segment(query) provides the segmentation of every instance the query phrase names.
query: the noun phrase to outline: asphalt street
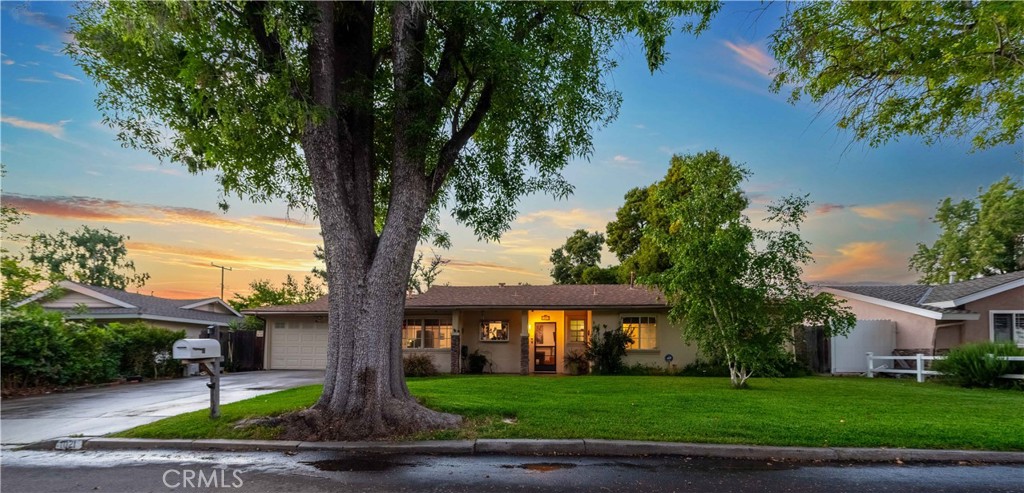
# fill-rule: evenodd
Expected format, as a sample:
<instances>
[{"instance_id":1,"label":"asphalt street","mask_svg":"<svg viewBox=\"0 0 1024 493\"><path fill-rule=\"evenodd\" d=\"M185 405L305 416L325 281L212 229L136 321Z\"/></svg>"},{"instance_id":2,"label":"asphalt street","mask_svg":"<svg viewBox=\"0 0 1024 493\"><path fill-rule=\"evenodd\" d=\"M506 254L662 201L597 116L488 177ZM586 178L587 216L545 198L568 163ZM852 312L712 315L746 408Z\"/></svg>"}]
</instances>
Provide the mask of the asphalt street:
<instances>
[{"instance_id":1,"label":"asphalt street","mask_svg":"<svg viewBox=\"0 0 1024 493\"><path fill-rule=\"evenodd\" d=\"M171 491L306 492L490 492L494 491L561 492L573 491L618 492L858 492L938 493L943 492L1024 492L1024 467L1007 465L829 464L668 457L624 458L485 456L355 456L326 452L230 452L114 451L42 452L5 449L0 466L0 488L4 493L61 492L167 492Z\"/></svg>"},{"instance_id":2,"label":"asphalt street","mask_svg":"<svg viewBox=\"0 0 1024 493\"><path fill-rule=\"evenodd\" d=\"M190 377L181 379L142 382L20 398L6 399L0 405L0 443L5 445L29 443L64 436L99 436L120 431L182 413L208 408L209 402L208 377ZM323 379L323 371L259 371L223 375L221 379L221 403L224 404L298 386L321 383Z\"/></svg>"}]
</instances>

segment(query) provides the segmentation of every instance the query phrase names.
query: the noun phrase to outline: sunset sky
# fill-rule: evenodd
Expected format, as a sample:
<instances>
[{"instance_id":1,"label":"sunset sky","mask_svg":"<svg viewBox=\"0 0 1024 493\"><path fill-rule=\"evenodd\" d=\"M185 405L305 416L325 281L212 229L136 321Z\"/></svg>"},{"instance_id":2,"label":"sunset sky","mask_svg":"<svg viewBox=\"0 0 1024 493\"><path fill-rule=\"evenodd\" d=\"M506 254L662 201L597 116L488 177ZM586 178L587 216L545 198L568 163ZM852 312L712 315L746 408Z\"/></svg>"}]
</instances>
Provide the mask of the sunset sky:
<instances>
[{"instance_id":1,"label":"sunset sky","mask_svg":"<svg viewBox=\"0 0 1024 493\"><path fill-rule=\"evenodd\" d=\"M783 4L728 3L700 38L678 33L668 41L669 61L661 71L650 75L639 43L627 40L614 48L621 64L606 80L624 96L619 119L596 132L594 155L572 162L563 172L577 190L567 201L536 195L521 199L518 218L499 243L478 243L471 231L447 219L442 223L452 234L453 248L437 252L451 260L438 282L463 285L528 282L550 284L548 255L577 228L603 231L628 189L656 182L665 174L671 154L716 149L747 166L754 174L744 186L752 200L750 216L757 220L768 201L789 194L809 194L815 208L803 229L817 261L805 270L808 281L909 282L917 277L905 267L918 242L932 243L938 231L928 218L943 197L967 198L1004 175L1022 176L1022 147L1006 146L972 153L967 142L948 140L929 147L910 137L877 149L855 142L831 125L836 115L809 103L789 104L785 96L769 92L769 73L775 63L765 46L777 23ZM221 197L213 175L191 175L177 163L162 163L145 152L122 148L95 108L96 86L62 52L72 3L3 2L0 76L0 151L8 173L2 184L2 201L31 215L16 233L53 232L85 225L108 228L129 236L129 253L139 270L153 276L141 291L167 297L205 297L219 294L220 273L210 262L235 268L226 275L226 293L246 292L249 281L260 278L282 280L286 274L305 275L317 264L311 253L319 242L318 225L302 210L288 210L282 203L254 204L229 196L230 211L222 214L216 206ZM605 265L616 260L606 251Z\"/></svg>"}]
</instances>

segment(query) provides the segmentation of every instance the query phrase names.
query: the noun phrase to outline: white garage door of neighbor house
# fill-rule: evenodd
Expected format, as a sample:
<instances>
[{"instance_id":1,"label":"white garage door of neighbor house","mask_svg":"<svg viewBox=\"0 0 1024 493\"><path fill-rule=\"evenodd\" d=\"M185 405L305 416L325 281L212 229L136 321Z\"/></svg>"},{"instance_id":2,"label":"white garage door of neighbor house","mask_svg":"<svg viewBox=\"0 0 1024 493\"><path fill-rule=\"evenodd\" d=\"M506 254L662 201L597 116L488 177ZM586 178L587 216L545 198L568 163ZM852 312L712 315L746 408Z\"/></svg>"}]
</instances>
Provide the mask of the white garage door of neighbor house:
<instances>
[{"instance_id":1,"label":"white garage door of neighbor house","mask_svg":"<svg viewBox=\"0 0 1024 493\"><path fill-rule=\"evenodd\" d=\"M327 337L328 331L325 323L303 322L275 322L272 331L270 354L271 369L305 369L322 370L326 368Z\"/></svg>"}]
</instances>

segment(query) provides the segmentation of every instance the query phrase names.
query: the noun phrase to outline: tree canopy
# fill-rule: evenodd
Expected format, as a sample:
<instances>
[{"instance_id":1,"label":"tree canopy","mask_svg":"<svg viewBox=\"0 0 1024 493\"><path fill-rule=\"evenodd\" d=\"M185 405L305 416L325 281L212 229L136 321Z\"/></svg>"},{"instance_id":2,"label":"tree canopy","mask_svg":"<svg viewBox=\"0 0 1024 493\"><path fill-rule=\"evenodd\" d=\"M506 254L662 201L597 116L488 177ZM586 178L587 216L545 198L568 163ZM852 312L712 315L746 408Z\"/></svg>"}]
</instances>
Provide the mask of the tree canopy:
<instances>
[{"instance_id":1,"label":"tree canopy","mask_svg":"<svg viewBox=\"0 0 1024 493\"><path fill-rule=\"evenodd\" d=\"M641 281L655 285L666 295L670 308L670 317L682 326L684 339L695 343L706 358L723 358L729 367L733 386L742 387L753 373L771 373L775 363L785 357L784 344L791 341L794 329L805 324L824 326L828 334L843 333L853 326L854 316L828 293L815 292L801 279L802 265L812 261L808 244L799 236L799 226L805 216L809 203L805 197L788 197L768 207L769 221L775 229L755 229L744 214L749 202L739 185L750 172L717 152L711 151L673 158L666 178L658 188L654 199L667 220L664 228L649 228L645 231L669 257L671 266L663 272L641 277Z\"/></svg>"},{"instance_id":2,"label":"tree canopy","mask_svg":"<svg viewBox=\"0 0 1024 493\"><path fill-rule=\"evenodd\" d=\"M129 237L114 232L106 228L94 229L87 226L83 226L72 234L62 229L55 234L39 233L30 237L30 242L27 248L27 259L52 280L65 279L89 285L125 290L129 286L142 287L151 276L147 273L136 273L134 262L129 259L125 242Z\"/></svg>"},{"instance_id":3,"label":"tree canopy","mask_svg":"<svg viewBox=\"0 0 1024 493\"><path fill-rule=\"evenodd\" d=\"M675 178L671 174L659 182L646 187L639 187L629 190L624 197L624 204L616 212L616 219L607 225L608 241L609 250L615 253L621 263L619 267L620 275L629 278L630 276L641 277L664 271L671 265L668 256L647 232L653 228L663 228L667 225L664 212L660 210L656 199L657 191L664 181Z\"/></svg>"},{"instance_id":4,"label":"tree canopy","mask_svg":"<svg viewBox=\"0 0 1024 493\"><path fill-rule=\"evenodd\" d=\"M235 292L233 297L229 302L236 310L240 310L268 306L277 306L309 303L317 300L326 294L323 285L316 281L309 275L305 276L301 285L290 273L280 285L275 287L271 281L266 279L259 279L251 281L249 285L250 292L247 296Z\"/></svg>"},{"instance_id":5,"label":"tree canopy","mask_svg":"<svg viewBox=\"0 0 1024 493\"><path fill-rule=\"evenodd\" d=\"M553 266L550 274L555 284L589 284L594 282L584 282L584 273L590 268L589 280L594 280L594 278L605 279L593 269L600 269L602 247L605 241L604 235L599 232L591 233L584 229L578 229L569 237L563 245L553 250L549 258Z\"/></svg>"},{"instance_id":6,"label":"tree canopy","mask_svg":"<svg viewBox=\"0 0 1024 493\"><path fill-rule=\"evenodd\" d=\"M955 202L949 197L940 202L932 221L942 228L938 239L930 246L918 242L916 253L910 258L909 266L921 274L920 282L939 284L948 282L951 276L960 280L1024 270L1024 190L1016 179L1005 177L985 190L980 188L978 197Z\"/></svg>"},{"instance_id":7,"label":"tree canopy","mask_svg":"<svg viewBox=\"0 0 1024 493\"><path fill-rule=\"evenodd\" d=\"M806 2L793 7L772 37L771 48L780 67L771 86L776 92L788 88L792 102L804 95L838 112L837 127L851 130L855 139L877 146L905 134L919 136L929 144L944 136L969 137L977 149L1018 142L1024 131L1024 2L895 1L891 2Z\"/></svg>"},{"instance_id":8,"label":"tree canopy","mask_svg":"<svg viewBox=\"0 0 1024 493\"><path fill-rule=\"evenodd\" d=\"M592 152L592 131L615 118L621 98L602 75L615 65L613 45L633 33L643 45L651 71L666 61L665 38L677 28L699 33L719 4L694 2L535 3L531 2L111 2L84 4L74 19L72 57L102 87L98 105L125 142L199 171L216 169L225 194L265 201L281 196L296 206L314 206L322 227L329 294L327 371L321 398L311 411L297 414L289 426L292 436L308 439L365 438L456 426L459 418L423 408L410 395L402 374L401 323L409 272L418 239L425 234L444 244L446 237L436 227L441 207L482 238L495 239L511 224L519 196L537 191L563 197L573 189L559 173L571 158ZM692 22L679 23L679 16L693 16Z\"/></svg>"}]
</instances>

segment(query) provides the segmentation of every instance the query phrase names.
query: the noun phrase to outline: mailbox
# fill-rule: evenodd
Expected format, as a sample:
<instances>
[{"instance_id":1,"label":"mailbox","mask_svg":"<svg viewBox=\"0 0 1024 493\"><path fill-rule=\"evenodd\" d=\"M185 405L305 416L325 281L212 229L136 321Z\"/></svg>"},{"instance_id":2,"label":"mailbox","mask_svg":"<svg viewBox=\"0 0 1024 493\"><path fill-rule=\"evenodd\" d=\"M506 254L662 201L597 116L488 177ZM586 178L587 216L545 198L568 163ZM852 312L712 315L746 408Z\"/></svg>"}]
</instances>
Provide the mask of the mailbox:
<instances>
[{"instance_id":1,"label":"mailbox","mask_svg":"<svg viewBox=\"0 0 1024 493\"><path fill-rule=\"evenodd\" d=\"M221 358L221 351L219 342L214 339L182 339L175 341L172 352L173 359L184 360L215 360Z\"/></svg>"}]
</instances>

